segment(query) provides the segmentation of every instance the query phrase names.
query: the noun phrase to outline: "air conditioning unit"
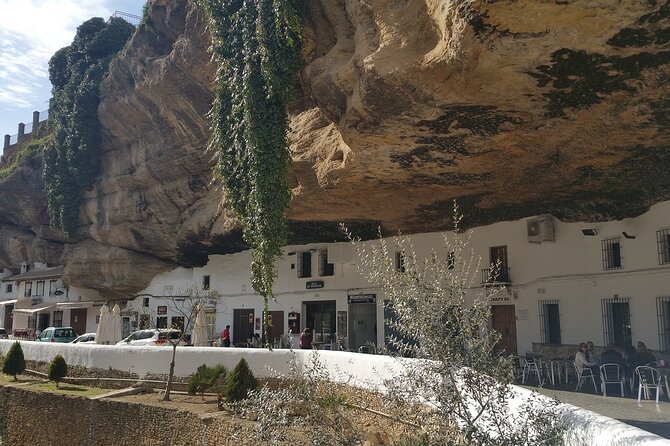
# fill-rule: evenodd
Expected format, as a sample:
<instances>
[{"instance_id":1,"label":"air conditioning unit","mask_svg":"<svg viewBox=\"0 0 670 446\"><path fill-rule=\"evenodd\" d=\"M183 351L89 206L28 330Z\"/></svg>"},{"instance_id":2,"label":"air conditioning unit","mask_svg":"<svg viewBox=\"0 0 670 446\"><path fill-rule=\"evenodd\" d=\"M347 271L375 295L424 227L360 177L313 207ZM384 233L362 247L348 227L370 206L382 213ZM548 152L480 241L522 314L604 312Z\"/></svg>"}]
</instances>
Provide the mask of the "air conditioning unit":
<instances>
[{"instance_id":1,"label":"air conditioning unit","mask_svg":"<svg viewBox=\"0 0 670 446\"><path fill-rule=\"evenodd\" d=\"M554 219L550 214L527 220L527 231L528 241L532 243L539 243L547 241L553 242L555 240L554 233Z\"/></svg>"}]
</instances>

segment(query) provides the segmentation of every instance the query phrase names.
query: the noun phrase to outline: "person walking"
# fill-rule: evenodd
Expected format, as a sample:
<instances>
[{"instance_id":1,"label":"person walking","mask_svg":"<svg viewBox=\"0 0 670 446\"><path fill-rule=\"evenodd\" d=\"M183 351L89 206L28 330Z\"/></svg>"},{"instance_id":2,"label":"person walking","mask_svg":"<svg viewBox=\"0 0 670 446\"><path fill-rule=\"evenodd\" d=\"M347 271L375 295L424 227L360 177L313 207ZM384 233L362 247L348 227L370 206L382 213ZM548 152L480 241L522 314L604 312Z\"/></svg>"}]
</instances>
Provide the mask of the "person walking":
<instances>
[{"instance_id":1,"label":"person walking","mask_svg":"<svg viewBox=\"0 0 670 446\"><path fill-rule=\"evenodd\" d=\"M311 349L312 347L312 338L310 329L307 326L303 331L300 336L299 343L299 348L302 349Z\"/></svg>"},{"instance_id":2,"label":"person walking","mask_svg":"<svg viewBox=\"0 0 670 446\"><path fill-rule=\"evenodd\" d=\"M230 347L231 343L230 338L230 325L226 325L224 329L221 334L221 343L223 347Z\"/></svg>"}]
</instances>

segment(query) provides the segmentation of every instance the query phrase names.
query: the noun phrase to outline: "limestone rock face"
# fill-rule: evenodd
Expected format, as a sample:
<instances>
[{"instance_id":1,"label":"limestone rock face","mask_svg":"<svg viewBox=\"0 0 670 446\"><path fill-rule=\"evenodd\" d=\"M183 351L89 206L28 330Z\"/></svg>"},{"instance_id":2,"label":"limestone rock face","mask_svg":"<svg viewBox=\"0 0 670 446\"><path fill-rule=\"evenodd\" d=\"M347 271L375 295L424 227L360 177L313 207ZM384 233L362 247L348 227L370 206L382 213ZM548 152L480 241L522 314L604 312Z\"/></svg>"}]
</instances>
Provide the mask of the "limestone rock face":
<instances>
[{"instance_id":1,"label":"limestone rock face","mask_svg":"<svg viewBox=\"0 0 670 446\"><path fill-rule=\"evenodd\" d=\"M410 232L448 229L453 199L458 199L469 226L550 212L562 220L597 220L639 215L654 203L670 198L670 88L670 0L486 0L311 0L305 3L305 64L291 109L290 139L293 164L288 175L295 195L289 212L295 242L336 240L339 221L366 231L380 225L386 230ZM128 297L145 286L156 273L178 265L202 265L208 253L226 253L245 249L239 226L223 204L223 191L211 174L216 155L206 151L215 68L207 51L209 39L203 14L192 1L158 0L152 2L148 19L136 32L101 88L102 172L93 190L84 195L78 238L63 249L64 240L46 225L38 159L0 184L1 232L11 235L0 243L0 260L15 262L48 254L66 264L66 278L76 285L94 288L111 298ZM31 202L17 209L16 200Z\"/></svg>"}]
</instances>

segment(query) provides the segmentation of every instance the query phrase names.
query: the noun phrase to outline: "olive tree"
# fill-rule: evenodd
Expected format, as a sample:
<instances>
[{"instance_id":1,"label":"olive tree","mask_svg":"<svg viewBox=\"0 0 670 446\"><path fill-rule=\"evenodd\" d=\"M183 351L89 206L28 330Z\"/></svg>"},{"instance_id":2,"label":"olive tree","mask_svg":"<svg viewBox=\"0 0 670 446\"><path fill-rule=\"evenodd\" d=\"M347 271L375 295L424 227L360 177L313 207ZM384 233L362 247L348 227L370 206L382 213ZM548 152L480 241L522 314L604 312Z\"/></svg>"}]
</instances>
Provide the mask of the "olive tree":
<instances>
[{"instance_id":1,"label":"olive tree","mask_svg":"<svg viewBox=\"0 0 670 446\"><path fill-rule=\"evenodd\" d=\"M361 273L369 282L383 291L388 312L394 316L385 322L391 334L387 340L390 350L399 356L409 356L414 360L398 359L401 375L384 382L388 392L385 399L390 412L422 427L422 442L427 445L481 445L562 444L562 428L556 408L557 404L530 400L517 409L510 406L515 390L511 384L514 376L512 358L495 349L500 335L489 327L491 297L502 289L495 283L495 272L500 265L491 265L488 286L482 287L479 282L481 261L474 253L470 243L472 232L462 233L459 226L461 216L454 202L454 231L443 235L443 247L419 254L411 238L401 236L369 242L353 241L358 260L357 265ZM398 268L397 257L403 260Z\"/></svg>"},{"instance_id":2,"label":"olive tree","mask_svg":"<svg viewBox=\"0 0 670 446\"><path fill-rule=\"evenodd\" d=\"M153 297L163 299L170 313L179 317L183 318L183 324L172 324L166 327L162 326L158 327L156 319L153 314L149 314L148 308L144 307L142 317L146 320L148 325L158 330L163 341L172 347L172 353L165 392L163 393L162 401L169 401L174 374L177 347L186 343L187 335L192 332L195 325L196 318L200 308L213 301L218 300L218 294L201 288L195 285L191 285L182 289L176 294L172 294L161 296L151 296ZM179 331L178 336L171 336L175 329Z\"/></svg>"}]
</instances>

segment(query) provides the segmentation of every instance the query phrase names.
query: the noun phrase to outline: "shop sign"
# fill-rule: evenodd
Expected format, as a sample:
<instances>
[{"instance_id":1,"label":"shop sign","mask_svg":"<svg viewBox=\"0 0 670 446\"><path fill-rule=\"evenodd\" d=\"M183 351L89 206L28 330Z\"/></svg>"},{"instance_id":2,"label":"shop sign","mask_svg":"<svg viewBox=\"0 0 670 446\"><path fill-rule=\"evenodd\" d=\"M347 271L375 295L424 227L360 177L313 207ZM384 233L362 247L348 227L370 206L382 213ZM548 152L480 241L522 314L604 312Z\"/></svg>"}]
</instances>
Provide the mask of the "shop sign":
<instances>
[{"instance_id":1,"label":"shop sign","mask_svg":"<svg viewBox=\"0 0 670 446\"><path fill-rule=\"evenodd\" d=\"M317 281L307 281L306 284L306 289L319 289L324 287L324 281L320 280L315 280Z\"/></svg>"},{"instance_id":2,"label":"shop sign","mask_svg":"<svg viewBox=\"0 0 670 446\"><path fill-rule=\"evenodd\" d=\"M490 301L493 302L509 302L510 300L510 295L500 293L491 297L490 296Z\"/></svg>"},{"instance_id":3,"label":"shop sign","mask_svg":"<svg viewBox=\"0 0 670 446\"><path fill-rule=\"evenodd\" d=\"M157 315L167 315L167 306L158 306L157 309Z\"/></svg>"},{"instance_id":4,"label":"shop sign","mask_svg":"<svg viewBox=\"0 0 670 446\"><path fill-rule=\"evenodd\" d=\"M348 303L350 304L363 303L376 303L376 294L358 294L354 295L349 295L348 298Z\"/></svg>"}]
</instances>

